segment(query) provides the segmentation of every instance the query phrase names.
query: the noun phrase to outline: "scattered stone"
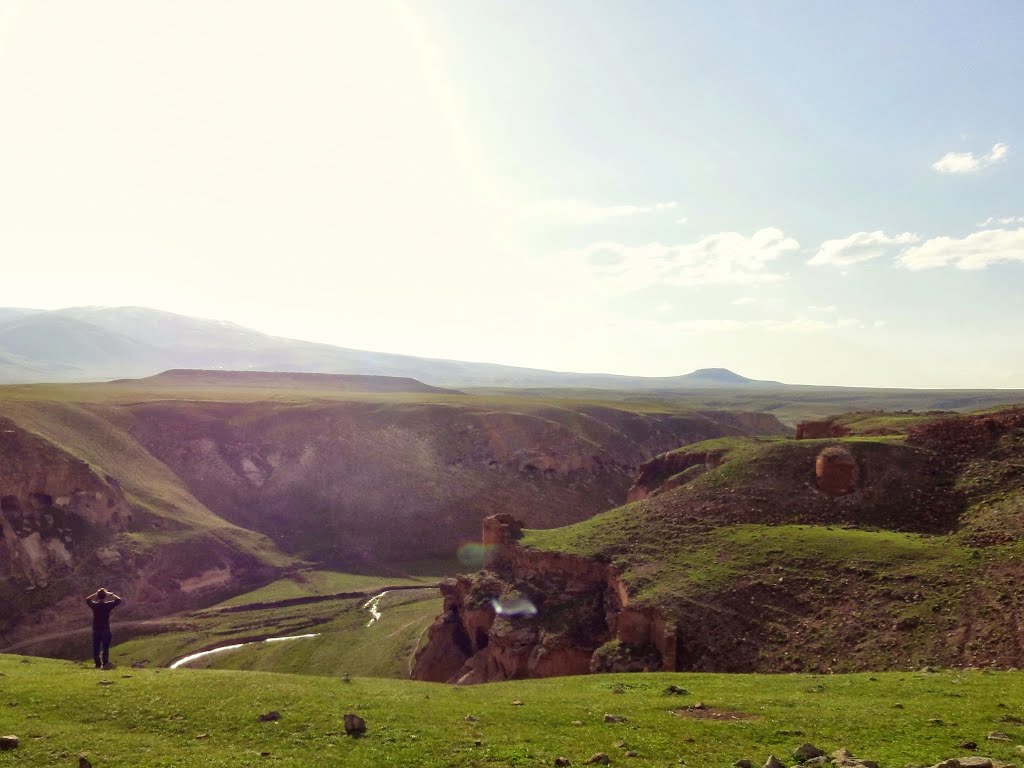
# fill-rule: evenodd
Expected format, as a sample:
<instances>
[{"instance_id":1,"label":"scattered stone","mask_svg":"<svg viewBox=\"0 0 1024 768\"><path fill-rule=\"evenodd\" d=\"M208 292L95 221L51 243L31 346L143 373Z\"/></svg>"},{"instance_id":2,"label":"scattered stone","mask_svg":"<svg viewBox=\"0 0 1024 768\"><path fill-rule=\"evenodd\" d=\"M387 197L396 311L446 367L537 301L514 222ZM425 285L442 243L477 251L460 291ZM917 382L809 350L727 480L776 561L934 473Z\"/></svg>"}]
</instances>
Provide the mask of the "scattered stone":
<instances>
[{"instance_id":1,"label":"scattered stone","mask_svg":"<svg viewBox=\"0 0 1024 768\"><path fill-rule=\"evenodd\" d=\"M366 730L366 724L364 719L355 714L350 713L344 715L344 725L346 733L350 736L357 737L362 736Z\"/></svg>"},{"instance_id":2,"label":"scattered stone","mask_svg":"<svg viewBox=\"0 0 1024 768\"><path fill-rule=\"evenodd\" d=\"M345 672L342 678L342 682L346 683L350 683L351 682L351 678L349 672Z\"/></svg>"},{"instance_id":3,"label":"scattered stone","mask_svg":"<svg viewBox=\"0 0 1024 768\"><path fill-rule=\"evenodd\" d=\"M619 749L625 749L626 747L626 742L621 740L614 743L613 746Z\"/></svg>"},{"instance_id":4,"label":"scattered stone","mask_svg":"<svg viewBox=\"0 0 1024 768\"><path fill-rule=\"evenodd\" d=\"M263 714L258 715L258 720L262 722L270 722L277 721L281 719L281 712L273 710Z\"/></svg>"},{"instance_id":5,"label":"scattered stone","mask_svg":"<svg viewBox=\"0 0 1024 768\"><path fill-rule=\"evenodd\" d=\"M944 720L937 718L932 718L928 720L928 724L935 726L940 726L944 725Z\"/></svg>"},{"instance_id":6,"label":"scattered stone","mask_svg":"<svg viewBox=\"0 0 1024 768\"><path fill-rule=\"evenodd\" d=\"M554 762L554 765L563 768L567 766L571 766L571 762L568 758L562 757L557 757Z\"/></svg>"},{"instance_id":7,"label":"scattered stone","mask_svg":"<svg viewBox=\"0 0 1024 768\"><path fill-rule=\"evenodd\" d=\"M1024 745L1017 745L1015 749L1018 753L1023 754L1024 754Z\"/></svg>"},{"instance_id":8,"label":"scattered stone","mask_svg":"<svg viewBox=\"0 0 1024 768\"><path fill-rule=\"evenodd\" d=\"M261 751L260 754L261 757L270 757L272 756L272 752L268 751Z\"/></svg>"},{"instance_id":9,"label":"scattered stone","mask_svg":"<svg viewBox=\"0 0 1024 768\"><path fill-rule=\"evenodd\" d=\"M1001 716L1000 718L1000 722L1008 723L1013 724L1020 725L1024 724L1024 718L1008 714Z\"/></svg>"},{"instance_id":10,"label":"scattered stone","mask_svg":"<svg viewBox=\"0 0 1024 768\"><path fill-rule=\"evenodd\" d=\"M20 738L14 735L0 736L0 749L5 751L17 749L20 745Z\"/></svg>"},{"instance_id":11,"label":"scattered stone","mask_svg":"<svg viewBox=\"0 0 1024 768\"><path fill-rule=\"evenodd\" d=\"M991 758L983 757L967 756L969 757L962 757L957 760L962 768L993 768L993 761Z\"/></svg>"},{"instance_id":12,"label":"scattered stone","mask_svg":"<svg viewBox=\"0 0 1024 768\"><path fill-rule=\"evenodd\" d=\"M669 695L689 695L689 691L679 686L673 684L668 686L664 691L664 694Z\"/></svg>"},{"instance_id":13,"label":"scattered stone","mask_svg":"<svg viewBox=\"0 0 1024 768\"><path fill-rule=\"evenodd\" d=\"M707 708L707 706L703 701L699 701L690 708L697 710L702 710Z\"/></svg>"},{"instance_id":14,"label":"scattered stone","mask_svg":"<svg viewBox=\"0 0 1024 768\"><path fill-rule=\"evenodd\" d=\"M80 754L78 760L78 764L79 768L92 768L92 764L84 754Z\"/></svg>"},{"instance_id":15,"label":"scattered stone","mask_svg":"<svg viewBox=\"0 0 1024 768\"><path fill-rule=\"evenodd\" d=\"M864 768L881 768L876 762L869 760L857 760L856 763Z\"/></svg>"},{"instance_id":16,"label":"scattered stone","mask_svg":"<svg viewBox=\"0 0 1024 768\"><path fill-rule=\"evenodd\" d=\"M768 759L764 765L764 768L786 768L783 762L774 755L770 755Z\"/></svg>"},{"instance_id":17,"label":"scattered stone","mask_svg":"<svg viewBox=\"0 0 1024 768\"><path fill-rule=\"evenodd\" d=\"M958 760L954 759L950 759L936 764L936 765L931 768L960 768L960 764Z\"/></svg>"},{"instance_id":18,"label":"scattered stone","mask_svg":"<svg viewBox=\"0 0 1024 768\"><path fill-rule=\"evenodd\" d=\"M604 753L596 753L587 760L587 764L592 764L609 765L611 761L610 757Z\"/></svg>"},{"instance_id":19,"label":"scattered stone","mask_svg":"<svg viewBox=\"0 0 1024 768\"><path fill-rule=\"evenodd\" d=\"M513 707L514 706L522 706L525 704L520 700L517 699L512 702Z\"/></svg>"},{"instance_id":20,"label":"scattered stone","mask_svg":"<svg viewBox=\"0 0 1024 768\"><path fill-rule=\"evenodd\" d=\"M105 680L102 680L98 681L98 685L104 686L108 686L114 684L113 681L104 679Z\"/></svg>"},{"instance_id":21,"label":"scattered stone","mask_svg":"<svg viewBox=\"0 0 1024 768\"><path fill-rule=\"evenodd\" d=\"M482 744L482 740L480 739L475 739L474 742L474 746L478 747L483 745Z\"/></svg>"},{"instance_id":22,"label":"scattered stone","mask_svg":"<svg viewBox=\"0 0 1024 768\"><path fill-rule=\"evenodd\" d=\"M809 743L805 743L793 751L793 755L798 761L802 762L825 755L825 752L817 747Z\"/></svg>"},{"instance_id":23,"label":"scattered stone","mask_svg":"<svg viewBox=\"0 0 1024 768\"><path fill-rule=\"evenodd\" d=\"M201 740L209 738L209 734L207 733L200 733L195 736L196 740Z\"/></svg>"},{"instance_id":24,"label":"scattered stone","mask_svg":"<svg viewBox=\"0 0 1024 768\"><path fill-rule=\"evenodd\" d=\"M637 752L632 750L627 750L624 754L625 757L630 758L638 757L639 756Z\"/></svg>"},{"instance_id":25,"label":"scattered stone","mask_svg":"<svg viewBox=\"0 0 1024 768\"><path fill-rule=\"evenodd\" d=\"M733 768L754 768L753 762L748 759L740 759L733 764Z\"/></svg>"},{"instance_id":26,"label":"scattered stone","mask_svg":"<svg viewBox=\"0 0 1024 768\"><path fill-rule=\"evenodd\" d=\"M992 741L1012 741L1012 738L1008 735L1004 733L998 732L990 732L987 736L987 740Z\"/></svg>"},{"instance_id":27,"label":"scattered stone","mask_svg":"<svg viewBox=\"0 0 1024 768\"><path fill-rule=\"evenodd\" d=\"M618 715L610 714L606 713L603 718L604 723L618 723L625 722L626 718Z\"/></svg>"},{"instance_id":28,"label":"scattered stone","mask_svg":"<svg viewBox=\"0 0 1024 768\"><path fill-rule=\"evenodd\" d=\"M901 703L896 703L892 706L897 709L903 709L905 708L903 704Z\"/></svg>"},{"instance_id":29,"label":"scattered stone","mask_svg":"<svg viewBox=\"0 0 1024 768\"><path fill-rule=\"evenodd\" d=\"M846 760L850 760L854 759L854 755L846 748L840 748L832 753L832 757L835 761L840 762Z\"/></svg>"},{"instance_id":30,"label":"scattered stone","mask_svg":"<svg viewBox=\"0 0 1024 768\"><path fill-rule=\"evenodd\" d=\"M575 720L571 722L571 725L579 727L583 726L583 722L579 720Z\"/></svg>"},{"instance_id":31,"label":"scattered stone","mask_svg":"<svg viewBox=\"0 0 1024 768\"><path fill-rule=\"evenodd\" d=\"M478 718L470 714L471 715L466 715L464 719L465 719L466 722L477 722Z\"/></svg>"},{"instance_id":32,"label":"scattered stone","mask_svg":"<svg viewBox=\"0 0 1024 768\"><path fill-rule=\"evenodd\" d=\"M811 758L803 762L803 766L821 766L830 765L832 761L828 756L823 755L817 757Z\"/></svg>"},{"instance_id":33,"label":"scattered stone","mask_svg":"<svg viewBox=\"0 0 1024 768\"><path fill-rule=\"evenodd\" d=\"M131 667L135 669L141 669L145 667L149 660L140 660L132 663Z\"/></svg>"},{"instance_id":34,"label":"scattered stone","mask_svg":"<svg viewBox=\"0 0 1024 768\"><path fill-rule=\"evenodd\" d=\"M976 750L978 747L976 743L972 741L967 741L960 744L959 748L963 749L972 750Z\"/></svg>"}]
</instances>

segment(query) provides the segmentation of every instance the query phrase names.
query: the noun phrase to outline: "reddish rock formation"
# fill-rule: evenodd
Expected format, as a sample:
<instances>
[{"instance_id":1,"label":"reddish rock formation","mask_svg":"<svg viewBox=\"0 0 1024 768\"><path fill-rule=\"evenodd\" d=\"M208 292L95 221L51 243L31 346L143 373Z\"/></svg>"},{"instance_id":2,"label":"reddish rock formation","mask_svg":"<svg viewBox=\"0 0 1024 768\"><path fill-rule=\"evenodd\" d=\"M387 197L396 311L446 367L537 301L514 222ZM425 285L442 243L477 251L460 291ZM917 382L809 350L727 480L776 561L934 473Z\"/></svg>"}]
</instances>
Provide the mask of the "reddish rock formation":
<instances>
[{"instance_id":1,"label":"reddish rock formation","mask_svg":"<svg viewBox=\"0 0 1024 768\"><path fill-rule=\"evenodd\" d=\"M799 440L804 439L823 439L847 436L850 433L848 429L842 425L836 424L830 420L825 420L821 421L809 421L799 422L796 426L795 439Z\"/></svg>"},{"instance_id":2,"label":"reddish rock formation","mask_svg":"<svg viewBox=\"0 0 1024 768\"><path fill-rule=\"evenodd\" d=\"M718 467L725 451L692 452L678 450L660 455L640 465L640 473L633 485L627 493L627 503L643 499L681 485L704 470ZM700 469L680 475L695 467Z\"/></svg>"},{"instance_id":3,"label":"reddish rock formation","mask_svg":"<svg viewBox=\"0 0 1024 768\"><path fill-rule=\"evenodd\" d=\"M631 605L629 593L613 567L593 560L562 553L543 552L522 548L516 541L519 522L507 514L484 520L484 541L495 547L489 565L493 571L443 582L444 610L428 631L428 643L416 656L413 679L454 682L463 684L587 673L595 669L595 653L606 643L617 640L627 657L636 649L645 656L644 668L676 669L676 627L656 609ZM504 599L525 596L536 608L536 614L509 614L502 609Z\"/></svg>"},{"instance_id":4,"label":"reddish rock formation","mask_svg":"<svg viewBox=\"0 0 1024 768\"><path fill-rule=\"evenodd\" d=\"M851 493L856 489L857 471L857 464L855 458L846 448L838 446L832 446L822 450L816 458L815 467L818 489L831 496L842 496Z\"/></svg>"}]
</instances>

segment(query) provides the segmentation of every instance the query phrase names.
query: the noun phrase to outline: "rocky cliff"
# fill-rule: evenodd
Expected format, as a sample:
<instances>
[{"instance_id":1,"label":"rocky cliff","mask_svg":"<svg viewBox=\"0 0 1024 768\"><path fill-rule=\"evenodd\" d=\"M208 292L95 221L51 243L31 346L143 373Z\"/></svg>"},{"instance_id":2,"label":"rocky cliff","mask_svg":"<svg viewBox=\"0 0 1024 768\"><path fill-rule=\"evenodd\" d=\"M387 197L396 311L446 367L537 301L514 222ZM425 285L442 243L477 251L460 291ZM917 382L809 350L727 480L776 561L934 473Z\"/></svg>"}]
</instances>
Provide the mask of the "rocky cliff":
<instances>
[{"instance_id":1,"label":"rocky cliff","mask_svg":"<svg viewBox=\"0 0 1024 768\"><path fill-rule=\"evenodd\" d=\"M452 555L460 545L477 539L481 518L500 511L512 511L533 528L549 528L578 521L621 503L640 463L663 450L694 440L766 429L776 433L785 430L773 416L711 412L702 414L642 413L602 406L493 408L486 404L391 404L348 402L284 407L274 403L224 404L150 403L131 406L133 437L171 468L209 509L239 525L268 534L285 550L345 567L394 559Z\"/></svg>"},{"instance_id":2,"label":"rocky cliff","mask_svg":"<svg viewBox=\"0 0 1024 768\"><path fill-rule=\"evenodd\" d=\"M676 627L657 608L632 606L628 589L615 568L599 561L563 553L535 551L521 547L515 539L522 523L503 513L483 520L483 543L488 552L487 571L443 582L444 611L429 629L427 644L418 652L412 674L414 679L465 684L599 672L676 670Z\"/></svg>"}]
</instances>

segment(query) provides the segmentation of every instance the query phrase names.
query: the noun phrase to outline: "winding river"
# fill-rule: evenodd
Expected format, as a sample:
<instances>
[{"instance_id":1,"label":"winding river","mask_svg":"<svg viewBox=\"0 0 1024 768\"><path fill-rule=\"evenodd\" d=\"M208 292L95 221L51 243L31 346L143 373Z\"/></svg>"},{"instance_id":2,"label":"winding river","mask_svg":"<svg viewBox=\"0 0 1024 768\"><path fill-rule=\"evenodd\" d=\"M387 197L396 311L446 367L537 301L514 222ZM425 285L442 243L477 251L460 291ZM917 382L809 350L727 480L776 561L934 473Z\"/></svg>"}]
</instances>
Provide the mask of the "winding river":
<instances>
[{"instance_id":1,"label":"winding river","mask_svg":"<svg viewBox=\"0 0 1024 768\"><path fill-rule=\"evenodd\" d=\"M272 637L247 642L230 644L191 654L174 661L169 665L169 669L176 669L208 656L215 654L236 650L246 646L262 643L272 643L284 641L305 639L317 637L321 633L308 633L299 635ZM371 626L381 618L380 600L388 594L389 590L385 590L366 601L361 607L370 612L371 617L366 626Z\"/></svg>"}]
</instances>

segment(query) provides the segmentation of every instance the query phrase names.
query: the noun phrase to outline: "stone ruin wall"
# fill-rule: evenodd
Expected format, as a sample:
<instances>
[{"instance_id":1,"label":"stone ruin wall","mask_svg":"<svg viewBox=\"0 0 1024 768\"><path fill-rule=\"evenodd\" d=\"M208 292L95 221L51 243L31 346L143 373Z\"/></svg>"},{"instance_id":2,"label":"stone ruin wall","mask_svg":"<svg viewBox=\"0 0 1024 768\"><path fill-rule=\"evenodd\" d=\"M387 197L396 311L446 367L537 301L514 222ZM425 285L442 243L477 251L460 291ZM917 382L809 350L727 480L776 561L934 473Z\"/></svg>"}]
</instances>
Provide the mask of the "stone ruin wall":
<instances>
[{"instance_id":1,"label":"stone ruin wall","mask_svg":"<svg viewBox=\"0 0 1024 768\"><path fill-rule=\"evenodd\" d=\"M628 590L615 568L594 560L563 553L535 551L521 547L516 541L519 524L506 514L485 518L483 540L490 553L486 564L495 573L528 591L531 585L558 597L539 609L558 611L570 605L593 606L582 637L569 635L579 626L562 632L545 629L543 622L534 617L509 617L498 615L489 601L481 601L474 591L474 579L465 575L441 584L445 608L428 631L428 644L418 653L412 675L414 679L465 684L517 679L590 673L596 649L613 639L632 647L653 647L658 651L661 670L675 671L678 667L676 626L656 608L632 606Z\"/></svg>"}]
</instances>

